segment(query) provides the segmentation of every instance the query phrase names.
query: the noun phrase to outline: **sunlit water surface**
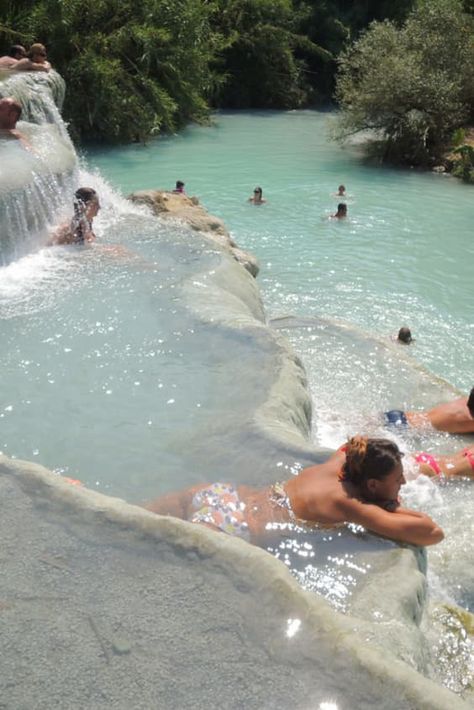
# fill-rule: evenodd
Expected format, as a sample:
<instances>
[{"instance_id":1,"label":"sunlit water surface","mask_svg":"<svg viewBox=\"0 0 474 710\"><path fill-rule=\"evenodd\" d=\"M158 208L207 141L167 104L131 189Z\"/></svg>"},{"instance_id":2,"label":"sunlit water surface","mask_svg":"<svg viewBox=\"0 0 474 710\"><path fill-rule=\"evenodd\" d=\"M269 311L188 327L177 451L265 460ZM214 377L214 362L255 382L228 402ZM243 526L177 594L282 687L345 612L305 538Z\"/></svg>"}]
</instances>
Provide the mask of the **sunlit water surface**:
<instances>
[{"instance_id":1,"label":"sunlit water surface","mask_svg":"<svg viewBox=\"0 0 474 710\"><path fill-rule=\"evenodd\" d=\"M389 408L419 408L469 389L473 383L473 293L472 190L449 177L366 165L357 146L340 148L326 138L329 115L307 112L221 115L212 127L195 127L145 146L89 150L85 160L124 194L144 188L172 188L177 178L185 181L188 194L198 195L205 207L225 220L240 247L252 251L261 262L259 281L269 320L288 337L305 363L314 404L313 440L317 446L334 447L355 431L383 432L379 412ZM247 426L273 375L261 343L202 323L183 295L182 285L191 282L204 289L220 258L201 238L183 230L162 227L114 193L99 176L81 175L81 182L97 186L103 207L96 229L104 248L81 252L65 249L41 250L0 270L4 384L0 446L6 454L34 460L98 488L134 501L210 478L252 479L252 471L242 469L238 450L255 440L234 435ZM470 544L474 526L470 483L439 486L424 478L407 486L407 501L432 513L446 529L447 540L430 553L430 584L436 595L474 609L474 579ZM306 588L323 593L339 610L350 610L352 591L370 569L337 532L336 537L291 535L273 547ZM426 433L416 438L397 437L404 449L423 447L449 452L462 445L451 437ZM347 185L349 217L344 223L328 219L338 203L335 191L340 183ZM411 347L397 346L391 339L401 325L409 325L417 341ZM246 202L256 184L262 186L267 203L257 208ZM283 478L299 468L284 466L268 451L275 477Z\"/></svg>"},{"instance_id":2,"label":"sunlit water surface","mask_svg":"<svg viewBox=\"0 0 474 710\"><path fill-rule=\"evenodd\" d=\"M342 148L327 139L331 115L304 111L283 113L229 113L217 116L212 127L192 127L180 134L144 146L89 150L88 160L125 193L144 188L172 189L177 178L185 182L188 194L197 195L208 209L224 219L239 245L255 253L262 267L258 279L269 319L286 334L304 361L314 402L314 440L317 445L335 447L356 430L388 435L380 423L380 411L391 408L422 408L469 390L474 382L474 290L471 282L474 264L473 189L448 176L367 165L357 144ZM407 490L409 503L432 512L446 528L447 540L431 553L431 581L438 593L474 609L474 590L469 539L474 531L472 487L449 484L441 488L426 479L411 484ZM351 569L351 559L341 554L337 565L322 553L321 566L301 566L301 557L311 557L315 549L290 542L278 551L308 588L319 589L339 607L346 605L359 571ZM395 436L405 450L425 448L449 453L464 444L465 440L425 431L417 436ZM347 187L348 220L329 220L339 201L334 193L341 182ZM391 340L401 325L409 325L416 340L412 346L399 346ZM257 208L247 202L256 184L262 186L267 203Z\"/></svg>"}]
</instances>

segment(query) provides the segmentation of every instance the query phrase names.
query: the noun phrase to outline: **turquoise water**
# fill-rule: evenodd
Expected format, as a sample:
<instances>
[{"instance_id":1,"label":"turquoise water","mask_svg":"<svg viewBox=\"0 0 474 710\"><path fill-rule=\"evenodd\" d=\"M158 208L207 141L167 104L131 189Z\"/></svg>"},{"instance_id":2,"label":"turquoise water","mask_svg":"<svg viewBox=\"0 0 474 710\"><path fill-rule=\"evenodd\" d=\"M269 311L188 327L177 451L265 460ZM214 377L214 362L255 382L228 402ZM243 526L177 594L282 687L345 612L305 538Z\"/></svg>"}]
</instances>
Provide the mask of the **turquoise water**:
<instances>
[{"instance_id":1,"label":"turquoise water","mask_svg":"<svg viewBox=\"0 0 474 710\"><path fill-rule=\"evenodd\" d=\"M226 291L216 285L227 279L231 293L245 293L250 304L250 278L201 237L179 226L165 225L115 193L150 187L172 187L176 179L185 180L189 194L198 194L206 208L224 218L239 245L256 253L262 266L259 282L272 326L285 334L305 363L314 403L313 443L336 447L349 433L381 429L377 413L389 406L424 406L472 385L472 253L467 224L472 192L449 178L365 165L356 145L342 149L326 140L327 115L309 112L222 115L211 128L196 127L148 146L89 150L88 165L101 173L82 172L78 181L96 187L103 207L94 225L99 240L93 249L43 248L0 269L3 393L0 411L0 449L11 456L31 459L114 495L136 502L200 481L222 479L258 485L289 476L307 463L300 450L270 438L260 427L262 405L282 363L270 329L234 322ZM345 531L344 536L306 534L280 540L270 551L285 562L305 588L323 594L336 608L358 616L357 595L372 578L371 552L393 547L393 543ZM430 511L446 530L447 540L430 552L429 585L434 598L474 608L474 577L468 559L473 527L472 485L466 481L442 487L420 478L403 489L408 504ZM438 679L460 693L472 680L472 643L463 637L455 664L445 668L443 648L432 651ZM349 219L344 223L327 220L337 203L334 192L341 181L348 186ZM411 348L400 348L389 339L402 323L410 325L418 341ZM258 209L246 202L255 184L261 184L268 202ZM426 436L426 445L453 448L452 437ZM58 220L70 214L71 195L60 193ZM452 638L442 629L432 635L447 642Z\"/></svg>"},{"instance_id":2,"label":"turquoise water","mask_svg":"<svg viewBox=\"0 0 474 710\"><path fill-rule=\"evenodd\" d=\"M131 146L121 149L90 149L88 160L125 193L144 188L172 188L176 179L184 180L188 194L198 195L205 207L225 220L240 246L255 253L261 264L259 280L269 318L287 315L328 319L329 325L347 324L358 328L362 334L388 344L401 325L409 325L417 342L409 347L399 346L400 357L412 359L463 392L470 389L474 381L474 290L472 286L474 247L472 236L473 188L446 176L367 164L358 145L341 147L327 139L333 115L308 111L281 113L230 113L217 116L213 127L191 127L179 135L159 140L147 146ZM401 374L394 369L394 382L387 386L385 370L367 364L367 349L348 346L324 349L311 330L286 332L305 361L315 401L317 430L315 437L320 444L335 445L359 411L369 416L383 408L416 408L435 403L440 395L435 386L431 392L414 391L411 379L403 387ZM340 182L346 185L349 217L346 221L328 220L338 201L334 194ZM256 184L261 185L268 202L259 208L246 203ZM327 432L328 418L339 421ZM317 411L326 412L322 422Z\"/></svg>"},{"instance_id":3,"label":"turquoise water","mask_svg":"<svg viewBox=\"0 0 474 710\"><path fill-rule=\"evenodd\" d=\"M472 237L473 189L448 176L368 165L358 145L341 147L328 140L327 134L332 115L306 111L284 113L230 113L217 116L212 127L190 127L180 135L162 139L145 146L88 150L87 160L124 193L147 188L172 189L177 178L185 182L188 194L197 195L207 209L224 219L240 247L252 251L260 261L259 283L269 319L282 328L305 364L314 403L314 444L334 447L356 431L389 434L381 429L379 411L390 408L422 408L469 390L474 383L474 291L472 284L474 245ZM442 489L428 481L407 487L410 503L428 511L446 527L447 540L431 553L431 584L438 596L453 599L473 609L473 578L465 559L466 546L473 524L471 485L461 491L454 485ZM449 453L465 443L445 434L425 433L399 442L406 451L424 447ZM324 570L315 581L315 567L308 566L302 576L306 588L325 588L326 597L338 592L342 577L338 574L336 588ZM328 219L339 201L334 194L341 182L347 186L349 218L343 222ZM412 346L399 346L390 339L402 325L409 325L416 340ZM254 186L262 186L267 203L259 208L247 203Z\"/></svg>"}]
</instances>

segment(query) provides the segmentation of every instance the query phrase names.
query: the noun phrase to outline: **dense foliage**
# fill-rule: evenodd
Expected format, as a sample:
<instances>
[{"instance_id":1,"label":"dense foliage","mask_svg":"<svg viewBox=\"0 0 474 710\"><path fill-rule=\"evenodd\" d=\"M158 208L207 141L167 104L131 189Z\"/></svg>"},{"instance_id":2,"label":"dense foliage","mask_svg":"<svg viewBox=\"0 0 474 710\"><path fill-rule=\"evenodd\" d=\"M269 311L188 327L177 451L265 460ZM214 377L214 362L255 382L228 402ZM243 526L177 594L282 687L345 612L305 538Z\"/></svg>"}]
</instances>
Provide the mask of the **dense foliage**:
<instances>
[{"instance_id":1,"label":"dense foliage","mask_svg":"<svg viewBox=\"0 0 474 710\"><path fill-rule=\"evenodd\" d=\"M192 120L206 120L211 106L293 108L332 98L337 65L341 62L336 94L344 110L342 133L373 127L383 132L383 153L388 158L423 163L438 153L452 131L469 116L473 102L471 17L462 13L461 0L247 0L37 0L2 0L0 7L0 49L6 50L12 42L44 42L53 64L64 77L68 87L65 113L76 138L130 141L144 139L162 130L173 130ZM464 0L464 12L473 13L474 0Z\"/></svg>"},{"instance_id":2,"label":"dense foliage","mask_svg":"<svg viewBox=\"0 0 474 710\"><path fill-rule=\"evenodd\" d=\"M171 130L189 120L199 120L207 114L206 94L210 92L214 77L209 65L215 51L215 37L209 25L209 6L194 0L180 0L178 4L164 0L79 0L11 0L3 22L22 34L6 33L9 41L41 41L47 46L49 59L66 80L68 89L66 111L76 135L97 138L128 140L141 139L162 129Z\"/></svg>"},{"instance_id":3,"label":"dense foliage","mask_svg":"<svg viewBox=\"0 0 474 710\"><path fill-rule=\"evenodd\" d=\"M376 147L384 158L398 162L423 165L437 161L450 141L455 129L472 118L474 106L474 28L472 16L465 13L461 0L425 0L419 4L400 28L391 22L373 23L365 34L340 56L340 71L337 83L337 97L343 110L339 130L341 136L366 129L376 130L379 139Z\"/></svg>"}]
</instances>

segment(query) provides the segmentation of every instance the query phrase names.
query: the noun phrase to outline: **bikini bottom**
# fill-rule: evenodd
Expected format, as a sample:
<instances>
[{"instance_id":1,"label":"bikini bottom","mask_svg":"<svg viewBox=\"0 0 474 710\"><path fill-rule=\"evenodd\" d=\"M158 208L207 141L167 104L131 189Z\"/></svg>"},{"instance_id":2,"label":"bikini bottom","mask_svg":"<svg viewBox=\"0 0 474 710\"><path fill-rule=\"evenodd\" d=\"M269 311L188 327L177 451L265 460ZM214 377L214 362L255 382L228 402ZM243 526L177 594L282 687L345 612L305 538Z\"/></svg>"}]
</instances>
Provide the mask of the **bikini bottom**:
<instances>
[{"instance_id":1,"label":"bikini bottom","mask_svg":"<svg viewBox=\"0 0 474 710\"><path fill-rule=\"evenodd\" d=\"M192 500L190 522L205 524L212 526L230 535L240 537L248 541L250 537L245 513L246 505L240 499L236 488L229 483L216 482L196 492Z\"/></svg>"}]
</instances>

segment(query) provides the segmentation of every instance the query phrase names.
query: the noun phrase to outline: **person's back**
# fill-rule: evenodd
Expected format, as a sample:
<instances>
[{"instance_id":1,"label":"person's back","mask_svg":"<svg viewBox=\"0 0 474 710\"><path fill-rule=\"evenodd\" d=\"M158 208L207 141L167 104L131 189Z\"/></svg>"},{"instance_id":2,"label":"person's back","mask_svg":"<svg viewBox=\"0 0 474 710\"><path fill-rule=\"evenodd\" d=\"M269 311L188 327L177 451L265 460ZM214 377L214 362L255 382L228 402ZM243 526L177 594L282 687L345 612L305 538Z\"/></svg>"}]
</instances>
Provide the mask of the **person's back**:
<instances>
[{"instance_id":1,"label":"person's back","mask_svg":"<svg viewBox=\"0 0 474 710\"><path fill-rule=\"evenodd\" d=\"M336 524L342 522L345 518L341 517L340 506L341 499L346 496L338 477L345 460L345 452L339 451L323 464L310 467L303 470L295 477L286 482L285 488L291 500L291 506L293 511L298 518L310 521L316 520L324 524Z\"/></svg>"},{"instance_id":2,"label":"person's back","mask_svg":"<svg viewBox=\"0 0 474 710\"><path fill-rule=\"evenodd\" d=\"M438 405L427 412L426 414L432 426L441 431L460 434L467 433L474 433L474 418L469 409L467 404L468 398L460 398L451 402ZM408 413L409 422L410 417Z\"/></svg>"}]
</instances>

